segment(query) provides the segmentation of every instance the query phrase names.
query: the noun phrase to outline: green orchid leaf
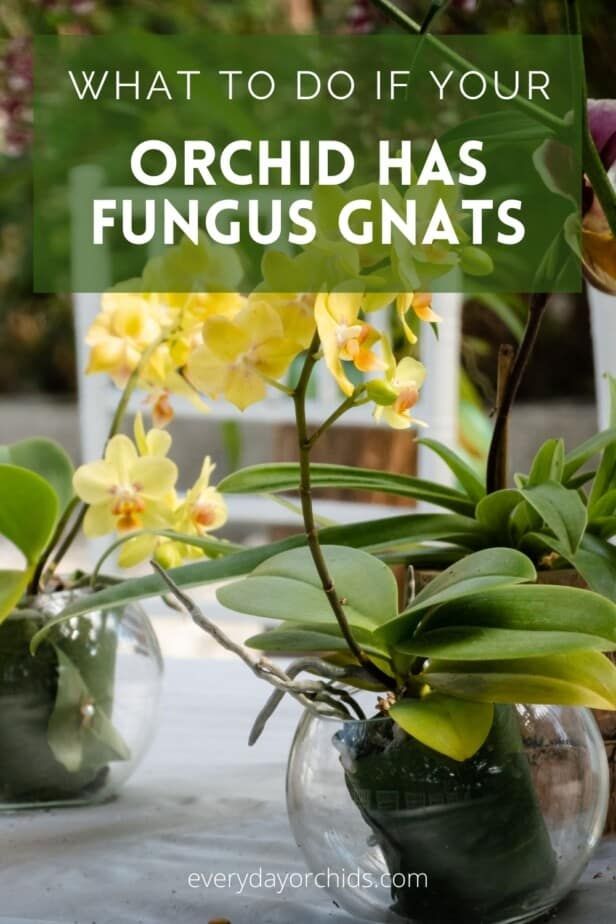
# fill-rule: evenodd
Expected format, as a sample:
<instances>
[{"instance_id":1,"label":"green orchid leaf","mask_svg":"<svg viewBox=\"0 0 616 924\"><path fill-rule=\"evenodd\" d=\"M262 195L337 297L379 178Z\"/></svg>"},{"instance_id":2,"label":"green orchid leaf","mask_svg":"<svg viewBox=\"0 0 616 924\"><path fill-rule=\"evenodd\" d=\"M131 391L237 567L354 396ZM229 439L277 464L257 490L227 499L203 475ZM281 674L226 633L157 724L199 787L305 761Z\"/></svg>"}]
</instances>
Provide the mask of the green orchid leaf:
<instances>
[{"instance_id":1,"label":"green orchid leaf","mask_svg":"<svg viewBox=\"0 0 616 924\"><path fill-rule=\"evenodd\" d=\"M399 726L410 735L428 747L457 761L461 762L473 756L485 742L492 727L494 716L493 704L466 701L436 692L432 692L420 699L403 699L394 704L390 709L390 715Z\"/></svg>"},{"instance_id":2,"label":"green orchid leaf","mask_svg":"<svg viewBox=\"0 0 616 924\"><path fill-rule=\"evenodd\" d=\"M520 492L524 498L542 519L549 530L553 532L560 544L572 554L576 552L586 529L588 515L584 504L578 493L570 490L555 482L548 482L531 487L527 487Z\"/></svg>"},{"instance_id":3,"label":"green orchid leaf","mask_svg":"<svg viewBox=\"0 0 616 924\"><path fill-rule=\"evenodd\" d=\"M566 486L571 487L570 482L575 475L585 464L605 450L606 448L616 444L616 425L609 428L594 435L568 454L565 460L565 466L563 476L563 482Z\"/></svg>"},{"instance_id":4,"label":"green orchid leaf","mask_svg":"<svg viewBox=\"0 0 616 924\"><path fill-rule=\"evenodd\" d=\"M48 483L35 473L9 464L1 464L0 469L0 534L14 544L23 554L30 565L34 564L49 542L55 525L58 513L58 501L55 493Z\"/></svg>"},{"instance_id":5,"label":"green orchid leaf","mask_svg":"<svg viewBox=\"0 0 616 924\"><path fill-rule=\"evenodd\" d=\"M596 520L589 529L590 532L607 541L611 540L616 534L616 516L611 516L609 517L601 517Z\"/></svg>"},{"instance_id":6,"label":"green orchid leaf","mask_svg":"<svg viewBox=\"0 0 616 924\"><path fill-rule=\"evenodd\" d=\"M616 602L616 548L600 537L587 533L584 537L580 546L574 555L569 553L557 543L552 543L550 547L568 561L579 573L593 591L605 597L612 602ZM546 537L542 537L543 541L547 543Z\"/></svg>"},{"instance_id":7,"label":"green orchid leaf","mask_svg":"<svg viewBox=\"0 0 616 924\"><path fill-rule=\"evenodd\" d=\"M582 633L587 636L596 638L607 650L616 644L616 604L596 593L574 587L531 584L520 584L514 587L495 588L446 604L431 612L429 619L422 627L422 635L427 635L438 629L448 629L456 627L475 628L488 628L518 631L533 638L536 632Z\"/></svg>"},{"instance_id":8,"label":"green orchid leaf","mask_svg":"<svg viewBox=\"0 0 616 924\"><path fill-rule=\"evenodd\" d=\"M591 525L601 518L616 515L616 489L612 489L607 492L595 502L591 511L589 511L589 518Z\"/></svg>"},{"instance_id":9,"label":"green orchid leaf","mask_svg":"<svg viewBox=\"0 0 616 924\"><path fill-rule=\"evenodd\" d=\"M530 632L468 625L460 625L417 634L411 639L398 643L396 650L408 656L455 661L473 661L518 659L541 655L561 654L571 651L616 651L616 642L580 632L534 630Z\"/></svg>"},{"instance_id":10,"label":"green orchid leaf","mask_svg":"<svg viewBox=\"0 0 616 924\"><path fill-rule=\"evenodd\" d=\"M8 464L0 464L0 535L13 544L24 555L26 563L22 571L12 569L0 571L0 622L7 617L26 591L38 559L48 544L56 524L58 512L58 499L50 485L34 472Z\"/></svg>"},{"instance_id":11,"label":"green orchid leaf","mask_svg":"<svg viewBox=\"0 0 616 924\"><path fill-rule=\"evenodd\" d=\"M245 645L256 650L277 653L331 652L348 650L348 646L341 635L330 634L323 631L317 626L300 625L293 627L285 623L284 625L253 636L246 640Z\"/></svg>"},{"instance_id":12,"label":"green orchid leaf","mask_svg":"<svg viewBox=\"0 0 616 924\"><path fill-rule=\"evenodd\" d=\"M588 508L591 518L597 515L597 509L602 500L613 491L616 486L616 445L606 448L592 486L588 500Z\"/></svg>"},{"instance_id":13,"label":"green orchid leaf","mask_svg":"<svg viewBox=\"0 0 616 924\"><path fill-rule=\"evenodd\" d=\"M361 548L374 552L395 549L398 544L403 545L426 541L448 541L462 544L470 548L479 547L485 543L485 536L480 526L470 518L446 514L412 514L327 528L320 531L321 543L331 545L345 545L351 548ZM169 571L170 576L179 587L187 590L213 582L246 575L262 562L284 551L306 546L306 534L297 534L286 539L217 559L192 563ZM132 601L156 597L167 592L167 584L157 575L126 580L76 601L35 636L32 643L33 652L52 628L70 618L83 615L94 610L105 610L124 605Z\"/></svg>"},{"instance_id":14,"label":"green orchid leaf","mask_svg":"<svg viewBox=\"0 0 616 924\"><path fill-rule=\"evenodd\" d=\"M48 743L57 761L63 765L68 772L74 773L86 769L97 769L104 766L107 762L130 759L130 750L93 696L76 665L60 648L54 645L58 661L58 688L55 705L48 725ZM94 710L91 717L84 718L83 708L90 704Z\"/></svg>"},{"instance_id":15,"label":"green orchid leaf","mask_svg":"<svg viewBox=\"0 0 616 924\"><path fill-rule=\"evenodd\" d=\"M508 530L511 541L516 547L520 546L528 533L541 528L542 520L529 503L525 501L521 501L514 509L511 513L508 524Z\"/></svg>"},{"instance_id":16,"label":"green orchid leaf","mask_svg":"<svg viewBox=\"0 0 616 924\"><path fill-rule=\"evenodd\" d=\"M251 637L245 643L247 647L263 651L278 653L340 652L349 652L348 646L341 633L338 624L290 625L285 622L280 626ZM355 628L354 637L366 653L376 657L387 658L387 652L372 643L372 633Z\"/></svg>"},{"instance_id":17,"label":"green orchid leaf","mask_svg":"<svg viewBox=\"0 0 616 924\"><path fill-rule=\"evenodd\" d=\"M611 442L605 447L597 473L593 482L588 503L589 512L592 517L599 502L611 489L616 488L616 442ZM616 378L607 375L610 393L610 427L616 427Z\"/></svg>"},{"instance_id":18,"label":"green orchid leaf","mask_svg":"<svg viewBox=\"0 0 616 924\"><path fill-rule=\"evenodd\" d=\"M582 488L596 477L596 473L595 469L590 471L585 471L577 475L572 476L566 483L566 487L573 490L580 490Z\"/></svg>"},{"instance_id":19,"label":"green orchid leaf","mask_svg":"<svg viewBox=\"0 0 616 924\"><path fill-rule=\"evenodd\" d=\"M334 622L335 618L309 550L305 548L282 553L262 563L245 580L225 586L216 593L219 602L230 609L243 613L305 624ZM339 546L323 546L322 551L330 574L350 626L371 629L393 618L397 612L397 585L389 568L376 558L361 551Z\"/></svg>"},{"instance_id":20,"label":"green orchid leaf","mask_svg":"<svg viewBox=\"0 0 616 924\"><path fill-rule=\"evenodd\" d=\"M419 501L428 502L463 515L472 516L475 504L462 492L427 481L409 476L347 466L327 464L316 464L311 467L311 480L313 488L333 488L386 493ZM217 489L226 494L263 493L271 494L287 491L298 490L300 482L300 467L294 463L259 465L241 470L228 476L220 482Z\"/></svg>"},{"instance_id":21,"label":"green orchid leaf","mask_svg":"<svg viewBox=\"0 0 616 924\"><path fill-rule=\"evenodd\" d=\"M531 657L527 659L486 662L457 662L432 660L424 674L426 681L435 689L451 695L471 698L480 702L510 704L520 703L549 704L612 710L616 708L616 666L603 654L593 651L587 651L542 657Z\"/></svg>"},{"instance_id":22,"label":"green orchid leaf","mask_svg":"<svg viewBox=\"0 0 616 924\"><path fill-rule=\"evenodd\" d=\"M427 571L440 571L451 566L470 553L471 549L456 545L443 546L431 545L423 546L411 544L406 544L388 551L379 553L379 558L390 565L404 565Z\"/></svg>"},{"instance_id":23,"label":"green orchid leaf","mask_svg":"<svg viewBox=\"0 0 616 924\"><path fill-rule=\"evenodd\" d=\"M503 548L485 550L467 556L436 577L421 591L404 613L382 627L377 634L378 639L391 646L408 637L418 623L417 614L453 601L457 602L465 598L492 588L509 587L519 583L532 582L536 580L536 572L531 560L518 551Z\"/></svg>"},{"instance_id":24,"label":"green orchid leaf","mask_svg":"<svg viewBox=\"0 0 616 924\"><path fill-rule=\"evenodd\" d=\"M74 468L70 458L63 448L55 441L42 438L31 438L2 447L3 451L3 461L18 467L24 468L37 474L52 486L58 498L58 512L62 514L74 495L72 484Z\"/></svg>"},{"instance_id":25,"label":"green orchid leaf","mask_svg":"<svg viewBox=\"0 0 616 924\"><path fill-rule=\"evenodd\" d=\"M0 569L0 623L4 617L12 612L15 607L24 595L27 589L31 574L31 569L23 571Z\"/></svg>"},{"instance_id":26,"label":"green orchid leaf","mask_svg":"<svg viewBox=\"0 0 616 924\"><path fill-rule=\"evenodd\" d=\"M563 439L550 439L543 444L534 458L525 487L533 487L548 482L561 482L564 474L565 458L565 447Z\"/></svg>"},{"instance_id":27,"label":"green orchid leaf","mask_svg":"<svg viewBox=\"0 0 616 924\"><path fill-rule=\"evenodd\" d=\"M408 610L414 612L421 609L430 608L453 600L457 600L491 588L519 583L534 582L537 576L533 563L524 555L518 551L506 548L495 548L479 551L466 557L442 573L432 581L419 593Z\"/></svg>"},{"instance_id":28,"label":"green orchid leaf","mask_svg":"<svg viewBox=\"0 0 616 924\"><path fill-rule=\"evenodd\" d=\"M480 525L493 537L497 537L505 542L509 542L508 521L512 513L523 499L519 490L505 489L488 495L478 503L475 513L476 518Z\"/></svg>"},{"instance_id":29,"label":"green orchid leaf","mask_svg":"<svg viewBox=\"0 0 616 924\"><path fill-rule=\"evenodd\" d=\"M444 444L435 440L423 438L416 441L418 445L425 446L439 456L447 465L463 488L469 499L477 503L487 494L485 484L461 456L451 450Z\"/></svg>"}]
</instances>

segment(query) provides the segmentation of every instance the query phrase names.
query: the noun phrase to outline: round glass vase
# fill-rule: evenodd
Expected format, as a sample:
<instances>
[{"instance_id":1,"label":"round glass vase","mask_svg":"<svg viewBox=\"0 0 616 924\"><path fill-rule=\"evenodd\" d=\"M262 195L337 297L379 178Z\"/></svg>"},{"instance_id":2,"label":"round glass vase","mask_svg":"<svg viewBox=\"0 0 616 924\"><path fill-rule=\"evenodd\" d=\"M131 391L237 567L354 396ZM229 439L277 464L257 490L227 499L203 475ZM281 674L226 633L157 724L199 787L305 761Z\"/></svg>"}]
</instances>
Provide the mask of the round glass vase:
<instances>
[{"instance_id":1,"label":"round glass vase","mask_svg":"<svg viewBox=\"0 0 616 924\"><path fill-rule=\"evenodd\" d=\"M33 656L29 647L33 635L87 590L72 590L43 595L23 603L0 627L0 810L63 806L101 802L113 797L135 770L151 742L156 723L162 674L162 659L155 633L143 609L135 604L73 618L50 631Z\"/></svg>"},{"instance_id":2,"label":"round glass vase","mask_svg":"<svg viewBox=\"0 0 616 924\"><path fill-rule=\"evenodd\" d=\"M287 802L291 829L318 887L326 889L338 905L357 918L376 921L439 924L470 922L497 924L531 921L559 903L576 884L603 833L608 802L608 770L604 746L592 713L585 710L537 706L497 706L490 736L475 757L460 763L439 754L406 735L388 717L352 722L304 714L292 745L287 774Z\"/></svg>"}]
</instances>

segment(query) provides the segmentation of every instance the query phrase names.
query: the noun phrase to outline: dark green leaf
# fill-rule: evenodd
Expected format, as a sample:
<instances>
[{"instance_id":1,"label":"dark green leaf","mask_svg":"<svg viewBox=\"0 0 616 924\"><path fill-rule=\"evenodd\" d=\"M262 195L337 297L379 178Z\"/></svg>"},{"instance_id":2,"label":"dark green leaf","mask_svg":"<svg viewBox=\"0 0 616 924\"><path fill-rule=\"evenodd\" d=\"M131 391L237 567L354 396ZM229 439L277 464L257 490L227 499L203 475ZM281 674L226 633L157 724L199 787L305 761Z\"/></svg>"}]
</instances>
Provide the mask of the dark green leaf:
<instances>
[{"instance_id":1,"label":"dark green leaf","mask_svg":"<svg viewBox=\"0 0 616 924\"><path fill-rule=\"evenodd\" d=\"M507 489L488 494L476 507L476 517L478 521L493 537L505 542L509 542L509 531L508 524L509 518L514 510L523 499L520 491L512 489Z\"/></svg>"},{"instance_id":2,"label":"dark green leaf","mask_svg":"<svg viewBox=\"0 0 616 924\"><path fill-rule=\"evenodd\" d=\"M412 639L399 643L396 649L406 655L449 660L474 661L527 658L534 656L558 654L574 651L616 651L616 641L576 631L540 630L529 631L468 625L459 625L416 634Z\"/></svg>"},{"instance_id":3,"label":"dark green leaf","mask_svg":"<svg viewBox=\"0 0 616 924\"><path fill-rule=\"evenodd\" d=\"M522 584L509 588L496 588L441 606L431 614L425 632L431 632L436 629L456 627L478 627L515 630L530 636L539 631L572 633L581 632L612 644L616 644L616 605L599 594L573 587L529 584Z\"/></svg>"},{"instance_id":4,"label":"dark green leaf","mask_svg":"<svg viewBox=\"0 0 616 924\"><path fill-rule=\"evenodd\" d=\"M555 482L548 482L521 490L524 498L538 514L547 526L554 534L560 543L572 554L577 550L585 531L587 523L587 512L583 502L576 491L572 491Z\"/></svg>"},{"instance_id":5,"label":"dark green leaf","mask_svg":"<svg viewBox=\"0 0 616 924\"><path fill-rule=\"evenodd\" d=\"M563 481L567 486L578 470L607 447L616 443L616 426L594 435L571 452L566 456Z\"/></svg>"},{"instance_id":6,"label":"dark green leaf","mask_svg":"<svg viewBox=\"0 0 616 924\"><path fill-rule=\"evenodd\" d=\"M409 476L347 466L324 464L311 465L311 481L314 488L334 488L385 493L431 503L464 515L473 516L474 504L462 492L427 481ZM217 486L220 491L231 494L256 493L275 493L299 489L300 480L299 466L295 462L254 466L229 475Z\"/></svg>"},{"instance_id":7,"label":"dark green leaf","mask_svg":"<svg viewBox=\"0 0 616 924\"><path fill-rule=\"evenodd\" d=\"M486 494L485 483L480 479L469 465L456 453L440 442L424 438L417 441L419 445L425 446L437 454L448 466L457 479L471 501L478 503Z\"/></svg>"},{"instance_id":8,"label":"dark green leaf","mask_svg":"<svg viewBox=\"0 0 616 924\"><path fill-rule=\"evenodd\" d=\"M539 450L532 464L527 483L524 487L533 487L549 481L560 483L563 477L565 460L565 448L563 439L549 439Z\"/></svg>"}]
</instances>

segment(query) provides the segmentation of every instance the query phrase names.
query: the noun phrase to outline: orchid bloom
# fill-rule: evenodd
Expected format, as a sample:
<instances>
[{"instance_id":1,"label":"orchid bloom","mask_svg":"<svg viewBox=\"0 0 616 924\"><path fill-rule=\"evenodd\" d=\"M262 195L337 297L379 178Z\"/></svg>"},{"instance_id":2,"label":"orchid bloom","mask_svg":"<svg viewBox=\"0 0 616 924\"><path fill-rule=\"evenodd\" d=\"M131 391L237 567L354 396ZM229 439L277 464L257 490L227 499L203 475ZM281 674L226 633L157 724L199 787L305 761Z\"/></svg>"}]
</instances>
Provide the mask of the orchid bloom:
<instances>
[{"instance_id":1,"label":"orchid bloom","mask_svg":"<svg viewBox=\"0 0 616 924\"><path fill-rule=\"evenodd\" d=\"M385 346L388 362L385 380L374 380L368 384L368 393L377 403L374 412L375 419L383 420L395 429L407 429L413 426L426 426L425 422L413 418L411 412L419 400L421 388L426 378L426 370L424 365L414 358L406 357L397 363L390 348Z\"/></svg>"},{"instance_id":2,"label":"orchid bloom","mask_svg":"<svg viewBox=\"0 0 616 924\"><path fill-rule=\"evenodd\" d=\"M587 184L584 191L584 210L582 232L583 260L585 272L590 282L599 289L610 294L616 294L616 240L612 233L603 210L591 187ZM589 128L611 182L616 188L616 100L589 100L588 105Z\"/></svg>"},{"instance_id":3,"label":"orchid bloom","mask_svg":"<svg viewBox=\"0 0 616 924\"><path fill-rule=\"evenodd\" d=\"M265 302L273 308L279 315L283 325L285 338L297 343L302 349L307 349L312 341L316 329L314 315L315 295L311 293L267 293L257 291L250 296L250 301Z\"/></svg>"},{"instance_id":4,"label":"orchid bloom","mask_svg":"<svg viewBox=\"0 0 616 924\"><path fill-rule=\"evenodd\" d=\"M371 348L382 339L380 333L360 317L364 297L363 293L349 293L336 292L318 294L315 304L315 318L326 364L344 394L350 396L355 388L346 375L342 363L345 361L352 362L359 371L368 372L384 368L385 364Z\"/></svg>"},{"instance_id":5,"label":"orchid bloom","mask_svg":"<svg viewBox=\"0 0 616 924\"><path fill-rule=\"evenodd\" d=\"M153 424L157 427L162 428L168 425L174 417L174 411L170 399L172 395L180 396L190 403L199 411L204 413L208 412L209 408L191 385L184 377L180 369L171 343L163 343L156 350L151 360L146 366L141 377L140 386L147 392L146 405L151 408Z\"/></svg>"},{"instance_id":6,"label":"orchid bloom","mask_svg":"<svg viewBox=\"0 0 616 924\"><path fill-rule=\"evenodd\" d=\"M188 492L185 499L178 512L179 530L196 535L203 535L212 530L220 528L227 522L228 516L227 506L221 494L210 483L211 476L216 468L208 455L204 461L200 475L193 487Z\"/></svg>"},{"instance_id":7,"label":"orchid bloom","mask_svg":"<svg viewBox=\"0 0 616 924\"><path fill-rule=\"evenodd\" d=\"M105 451L104 459L81 466L76 472L74 478L74 490L78 497L89 505L84 522L84 531L89 538L102 536L116 531L121 534L129 533L141 529L152 529L166 525L170 506L175 500L174 490L178 473L175 464L160 454L164 449L164 443L159 441L155 455L140 456L134 443L126 435L117 435L110 440ZM150 446L162 438L150 438Z\"/></svg>"},{"instance_id":8,"label":"orchid bloom","mask_svg":"<svg viewBox=\"0 0 616 924\"><path fill-rule=\"evenodd\" d=\"M102 296L102 311L95 319L86 337L86 342L91 348L89 363L87 371L90 374L103 372L108 374L119 387L123 387L133 371L138 365L144 351L161 336L161 326L157 317L146 297L135 293L109 292Z\"/></svg>"},{"instance_id":9,"label":"orchid bloom","mask_svg":"<svg viewBox=\"0 0 616 924\"><path fill-rule=\"evenodd\" d=\"M418 338L417 337L406 320L406 316L409 310L412 310L418 319L427 323L440 323L441 317L432 310L432 295L429 293L420 292L416 293L401 293L396 296L396 309L406 337L411 344L415 344Z\"/></svg>"},{"instance_id":10,"label":"orchid bloom","mask_svg":"<svg viewBox=\"0 0 616 924\"><path fill-rule=\"evenodd\" d=\"M267 380L277 380L286 372L292 360L302 349L301 345L286 337L280 314L264 301L255 301L250 303L231 319L219 316L208 319L203 328L203 345L192 353L187 364L187 374L190 381L203 392L213 398L223 396L241 410L265 397L267 390Z\"/></svg>"}]
</instances>

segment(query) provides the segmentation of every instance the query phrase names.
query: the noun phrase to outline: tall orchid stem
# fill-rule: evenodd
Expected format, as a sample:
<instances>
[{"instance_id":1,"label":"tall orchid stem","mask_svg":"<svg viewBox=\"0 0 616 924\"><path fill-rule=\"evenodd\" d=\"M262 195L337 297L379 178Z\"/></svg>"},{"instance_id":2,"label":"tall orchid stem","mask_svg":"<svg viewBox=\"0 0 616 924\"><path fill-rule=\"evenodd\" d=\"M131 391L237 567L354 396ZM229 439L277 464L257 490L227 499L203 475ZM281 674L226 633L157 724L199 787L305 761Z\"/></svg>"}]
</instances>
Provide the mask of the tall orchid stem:
<instances>
[{"instance_id":1,"label":"tall orchid stem","mask_svg":"<svg viewBox=\"0 0 616 924\"><path fill-rule=\"evenodd\" d=\"M492 493L502 488L501 480L504 469L503 455L506 451L509 416L534 349L550 296L546 294L536 294L531 297L527 322L524 333L498 403L492 439L489 452L487 467L487 493Z\"/></svg>"},{"instance_id":2,"label":"tall orchid stem","mask_svg":"<svg viewBox=\"0 0 616 924\"><path fill-rule=\"evenodd\" d=\"M394 690L396 685L392 677L380 670L363 651L355 639L328 568L321 546L314 514L311 483L310 452L313 444L308 434L306 415L306 395L310 378L317 361L317 353L321 341L316 333L307 354L301 374L293 395L298 439L300 474L300 493L302 513L308 545L324 591L348 648L362 667L376 680L386 688Z\"/></svg>"},{"instance_id":3,"label":"tall orchid stem","mask_svg":"<svg viewBox=\"0 0 616 924\"><path fill-rule=\"evenodd\" d=\"M64 515L59 522L55 532L47 548L39 561L30 585L30 591L36 594L44 575L51 577L55 572L75 540L83 524L88 507L85 503L79 504L77 498L73 498ZM153 342L144 352L138 364L131 374L125 386L115 411L105 443L105 449L113 437L118 434L122 426L132 397L139 383L143 370L162 341L162 337ZM65 538L60 541L68 522L73 514L78 508L78 514Z\"/></svg>"}]
</instances>

